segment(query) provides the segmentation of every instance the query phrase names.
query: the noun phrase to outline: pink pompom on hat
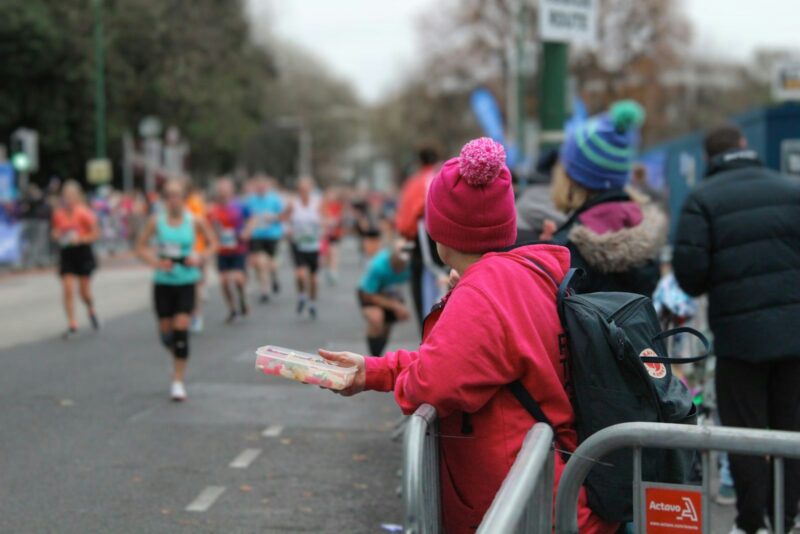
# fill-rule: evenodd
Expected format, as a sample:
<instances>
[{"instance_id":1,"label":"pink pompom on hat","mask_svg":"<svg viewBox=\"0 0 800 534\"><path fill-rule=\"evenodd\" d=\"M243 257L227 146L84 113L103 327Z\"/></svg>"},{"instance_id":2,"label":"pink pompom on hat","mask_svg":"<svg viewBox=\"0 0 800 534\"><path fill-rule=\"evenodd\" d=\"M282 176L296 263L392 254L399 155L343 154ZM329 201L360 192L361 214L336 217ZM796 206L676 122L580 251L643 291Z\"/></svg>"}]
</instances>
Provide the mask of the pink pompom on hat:
<instances>
[{"instance_id":1,"label":"pink pompom on hat","mask_svg":"<svg viewBox=\"0 0 800 534\"><path fill-rule=\"evenodd\" d=\"M473 254L479 254L508 247L514 243L517 237L516 214L511 175L505 164L505 152L501 144L484 137L469 142L462 149L459 157L453 158L446 162L431 183L426 202L426 227L433 240L461 252Z\"/></svg>"}]
</instances>

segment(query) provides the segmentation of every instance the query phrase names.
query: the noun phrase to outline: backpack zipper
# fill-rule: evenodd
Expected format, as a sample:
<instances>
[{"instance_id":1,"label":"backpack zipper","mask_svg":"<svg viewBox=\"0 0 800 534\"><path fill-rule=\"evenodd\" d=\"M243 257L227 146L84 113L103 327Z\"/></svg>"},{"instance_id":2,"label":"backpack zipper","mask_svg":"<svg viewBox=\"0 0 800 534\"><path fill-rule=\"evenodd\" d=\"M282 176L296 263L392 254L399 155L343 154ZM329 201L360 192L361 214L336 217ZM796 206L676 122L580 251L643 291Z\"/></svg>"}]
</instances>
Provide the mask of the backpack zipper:
<instances>
[{"instance_id":1,"label":"backpack zipper","mask_svg":"<svg viewBox=\"0 0 800 534\"><path fill-rule=\"evenodd\" d=\"M646 302L642 299L637 299L633 301L626 304L617 310L609 316L609 322L620 322L627 318L642 302Z\"/></svg>"}]
</instances>

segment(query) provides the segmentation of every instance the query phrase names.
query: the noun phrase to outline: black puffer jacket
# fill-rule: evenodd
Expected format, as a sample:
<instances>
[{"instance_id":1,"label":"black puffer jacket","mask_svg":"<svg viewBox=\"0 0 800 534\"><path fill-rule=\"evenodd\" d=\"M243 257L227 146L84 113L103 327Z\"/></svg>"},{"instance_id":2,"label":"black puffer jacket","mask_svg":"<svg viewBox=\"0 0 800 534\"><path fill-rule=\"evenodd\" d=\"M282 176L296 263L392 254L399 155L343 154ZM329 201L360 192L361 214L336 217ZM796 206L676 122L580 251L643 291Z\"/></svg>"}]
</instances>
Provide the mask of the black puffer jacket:
<instances>
[{"instance_id":1,"label":"black puffer jacket","mask_svg":"<svg viewBox=\"0 0 800 534\"><path fill-rule=\"evenodd\" d=\"M621 190L602 193L589 201L572 215L554 235L553 241L568 247L571 253L571 266L584 271L584 277L572 284L579 293L605 291L618 291L636 293L651 296L659 280L658 255L666 240L667 222L665 216L657 206L651 203L643 204L633 201L627 193Z\"/></svg>"},{"instance_id":2,"label":"black puffer jacket","mask_svg":"<svg viewBox=\"0 0 800 534\"><path fill-rule=\"evenodd\" d=\"M800 183L762 166L753 150L737 150L720 155L711 162L705 182L692 191L682 208L673 255L673 266L678 283L690 295L709 294L709 317L717 356L757 362L800 357Z\"/></svg>"}]
</instances>

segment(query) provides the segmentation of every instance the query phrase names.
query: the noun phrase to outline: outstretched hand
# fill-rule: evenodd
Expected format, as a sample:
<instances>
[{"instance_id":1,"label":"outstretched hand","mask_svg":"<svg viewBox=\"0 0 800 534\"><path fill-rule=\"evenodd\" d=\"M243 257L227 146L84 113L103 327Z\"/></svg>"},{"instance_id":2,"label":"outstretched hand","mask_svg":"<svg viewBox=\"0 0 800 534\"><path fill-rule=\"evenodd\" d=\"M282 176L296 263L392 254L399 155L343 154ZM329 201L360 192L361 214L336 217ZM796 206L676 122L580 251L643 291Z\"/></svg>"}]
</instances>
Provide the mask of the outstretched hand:
<instances>
[{"instance_id":1,"label":"outstretched hand","mask_svg":"<svg viewBox=\"0 0 800 534\"><path fill-rule=\"evenodd\" d=\"M361 392L365 389L366 376L365 367L365 357L356 353L348 352L337 352L321 349L317 350L320 356L329 361L349 366L355 366L357 369L355 377L351 386L345 389L334 392L344 396L351 396Z\"/></svg>"}]
</instances>

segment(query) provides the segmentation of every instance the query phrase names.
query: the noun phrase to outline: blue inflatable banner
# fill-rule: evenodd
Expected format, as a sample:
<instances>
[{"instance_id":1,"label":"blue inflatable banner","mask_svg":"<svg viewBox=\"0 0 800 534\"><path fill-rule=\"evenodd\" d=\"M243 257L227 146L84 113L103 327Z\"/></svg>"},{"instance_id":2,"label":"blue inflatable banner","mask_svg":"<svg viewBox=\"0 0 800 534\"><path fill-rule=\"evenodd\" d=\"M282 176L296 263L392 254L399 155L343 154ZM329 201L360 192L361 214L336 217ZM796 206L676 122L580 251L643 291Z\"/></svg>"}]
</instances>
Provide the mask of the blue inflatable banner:
<instances>
[{"instance_id":1,"label":"blue inflatable banner","mask_svg":"<svg viewBox=\"0 0 800 534\"><path fill-rule=\"evenodd\" d=\"M478 122L483 130L485 135L502 144L506 151L506 163L509 167L513 168L516 164L519 157L519 152L518 148L506 140L504 128L503 117L499 106L493 94L487 88L478 88L473 91L470 98L471 106Z\"/></svg>"},{"instance_id":2,"label":"blue inflatable banner","mask_svg":"<svg viewBox=\"0 0 800 534\"><path fill-rule=\"evenodd\" d=\"M14 167L10 163L0 163L0 202L11 202L16 198L15 177Z\"/></svg>"},{"instance_id":3,"label":"blue inflatable banner","mask_svg":"<svg viewBox=\"0 0 800 534\"><path fill-rule=\"evenodd\" d=\"M21 224L10 224L0 223L0 263L15 264L20 263L21 259Z\"/></svg>"}]
</instances>

